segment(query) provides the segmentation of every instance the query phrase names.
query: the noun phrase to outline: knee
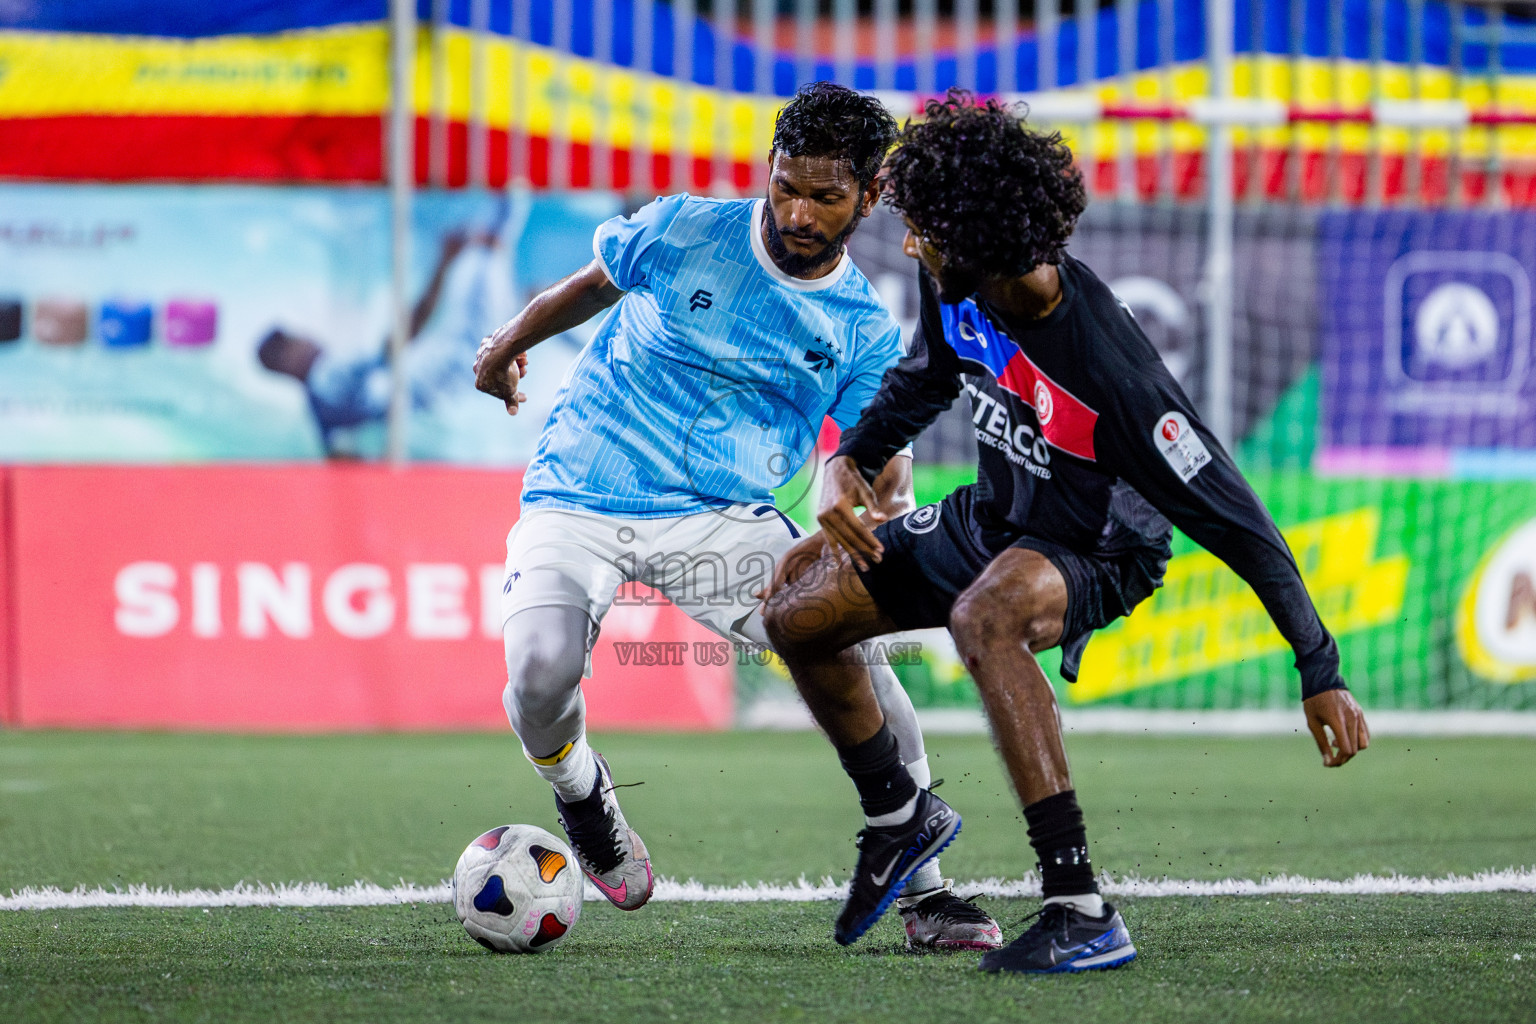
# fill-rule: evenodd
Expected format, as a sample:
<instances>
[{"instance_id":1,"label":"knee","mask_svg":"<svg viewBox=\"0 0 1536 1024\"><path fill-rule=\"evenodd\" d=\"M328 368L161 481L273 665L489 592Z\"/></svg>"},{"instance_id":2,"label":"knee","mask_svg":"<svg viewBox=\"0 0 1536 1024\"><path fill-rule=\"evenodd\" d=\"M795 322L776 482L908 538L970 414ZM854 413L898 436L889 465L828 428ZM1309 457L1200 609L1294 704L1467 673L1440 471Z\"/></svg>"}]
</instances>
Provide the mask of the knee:
<instances>
[{"instance_id":1,"label":"knee","mask_svg":"<svg viewBox=\"0 0 1536 1024\"><path fill-rule=\"evenodd\" d=\"M798 654L816 647L831 622L824 616L818 615L814 603L788 599L784 594L764 605L764 627L773 650L781 656L792 659Z\"/></svg>"},{"instance_id":2,"label":"knee","mask_svg":"<svg viewBox=\"0 0 1536 1024\"><path fill-rule=\"evenodd\" d=\"M521 719L540 719L561 713L580 684L586 653L581 645L572 645L559 637L530 633L506 644L508 683L504 692L504 702L509 712Z\"/></svg>"},{"instance_id":3,"label":"knee","mask_svg":"<svg viewBox=\"0 0 1536 1024\"><path fill-rule=\"evenodd\" d=\"M1030 589L1004 589L982 585L970 587L957 598L950 615L950 631L957 648L968 668L974 669L976 661L992 649L1002 646L1024 644L1032 651L1041 649L1052 631L1052 625L1043 600Z\"/></svg>"}]
</instances>

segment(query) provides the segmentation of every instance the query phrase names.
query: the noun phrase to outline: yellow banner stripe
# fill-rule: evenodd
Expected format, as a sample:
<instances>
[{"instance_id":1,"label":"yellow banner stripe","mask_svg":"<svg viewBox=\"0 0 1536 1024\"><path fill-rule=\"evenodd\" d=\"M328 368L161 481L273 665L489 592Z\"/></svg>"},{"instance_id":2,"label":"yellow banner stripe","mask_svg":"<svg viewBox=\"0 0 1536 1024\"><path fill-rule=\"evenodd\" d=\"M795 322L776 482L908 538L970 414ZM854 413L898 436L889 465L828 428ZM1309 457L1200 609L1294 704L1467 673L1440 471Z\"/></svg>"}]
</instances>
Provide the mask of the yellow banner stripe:
<instances>
[{"instance_id":1,"label":"yellow banner stripe","mask_svg":"<svg viewBox=\"0 0 1536 1024\"><path fill-rule=\"evenodd\" d=\"M265 36L174 39L21 32L0 33L0 118L74 115L356 115L381 113L388 105L387 32L383 26L348 26Z\"/></svg>"},{"instance_id":2,"label":"yellow banner stripe","mask_svg":"<svg viewBox=\"0 0 1536 1024\"><path fill-rule=\"evenodd\" d=\"M0 32L0 117L87 115L384 115L389 104L388 33L382 24L362 24L257 36L174 39L62 33ZM497 36L452 27L435 42L425 27L418 34L413 98L417 112L468 121L479 67L487 125L551 138L665 152L679 149L705 157L721 150L735 161L758 161L767 150L780 98L724 91L626 69ZM1410 68L1308 58L1296 62L1265 55L1235 62L1235 94L1313 105L1365 106L1374 94L1395 99L1460 97L1473 105L1536 109L1536 75L1504 75L1494 87L1472 76L1458 83L1444 67ZM1484 157L1495 148L1503 157L1536 157L1536 126L1473 127L1462 132L1315 124L1236 130L1236 144L1365 153L1379 140L1384 151ZM1085 162L1114 158L1129 144L1137 155L1203 150L1207 133L1197 125L1142 123L1061 126ZM1102 99L1178 103L1207 93L1206 68L1184 63L1094 85ZM434 78L434 56L446 58Z\"/></svg>"}]
</instances>

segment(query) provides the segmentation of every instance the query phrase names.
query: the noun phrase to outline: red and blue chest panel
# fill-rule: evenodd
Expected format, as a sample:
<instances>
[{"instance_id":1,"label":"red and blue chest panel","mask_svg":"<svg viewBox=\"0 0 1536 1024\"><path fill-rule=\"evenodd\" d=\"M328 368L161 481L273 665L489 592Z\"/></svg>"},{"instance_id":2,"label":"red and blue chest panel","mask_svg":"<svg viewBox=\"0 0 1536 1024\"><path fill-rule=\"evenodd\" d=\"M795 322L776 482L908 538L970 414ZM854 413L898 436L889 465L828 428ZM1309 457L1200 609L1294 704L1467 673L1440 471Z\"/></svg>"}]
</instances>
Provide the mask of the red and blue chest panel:
<instances>
[{"instance_id":1,"label":"red and blue chest panel","mask_svg":"<svg viewBox=\"0 0 1536 1024\"><path fill-rule=\"evenodd\" d=\"M1008 335L997 329L971 298L954 305L940 305L945 338L962 360L994 379L998 388L1033 413L1039 428L1039 434L1052 447L1085 460L1095 461L1094 431L1098 413L1042 371Z\"/></svg>"}]
</instances>

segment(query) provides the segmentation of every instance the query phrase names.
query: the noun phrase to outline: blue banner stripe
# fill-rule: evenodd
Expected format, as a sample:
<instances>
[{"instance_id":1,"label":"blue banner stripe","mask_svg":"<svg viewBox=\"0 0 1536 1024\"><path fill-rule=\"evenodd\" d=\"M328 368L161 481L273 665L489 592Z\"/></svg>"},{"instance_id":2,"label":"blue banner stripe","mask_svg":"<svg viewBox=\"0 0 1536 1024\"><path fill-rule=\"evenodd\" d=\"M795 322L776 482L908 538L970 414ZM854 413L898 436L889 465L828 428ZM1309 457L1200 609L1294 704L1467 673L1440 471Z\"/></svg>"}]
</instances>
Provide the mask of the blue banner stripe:
<instances>
[{"instance_id":1,"label":"blue banner stripe","mask_svg":"<svg viewBox=\"0 0 1536 1024\"><path fill-rule=\"evenodd\" d=\"M185 37L262 33L387 19L387 0L72 0L26 0L0 5L0 29ZM1335 54L1330 39L1333 0L1301 0L1301 17L1293 22L1289 3L1236 0L1234 16L1236 51L1326 58ZM634 68L634 0L570 0L569 52ZM747 41L730 40L729 82L715 82L716 33L710 21L698 17L692 31L693 82L747 92L754 88L756 55ZM980 48L976 58L978 91L1029 91L1052 85L1038 81L1038 44L1033 34L1020 35L1015 52L1016 81L998 82L996 47ZM554 0L490 0L490 32L511 35L515 3L527 3L530 41L550 47L555 43ZM1172 58L1176 63L1198 60L1205 54L1204 0L1173 0L1172 8ZM1429 65L1449 66L1451 55L1451 13L1446 2L1430 2L1423 5L1423 60ZM1349 59L1370 59L1372 0L1343 0L1344 30L1340 53ZM1501 64L1507 72L1536 71L1536 24L1506 19ZM1156 0L1141 0L1136 9L1136 70L1158 67L1161 6ZM1405 0L1389 0L1384 4L1383 57L1390 62L1409 61L1409 8ZM1464 70L1476 73L1489 67L1488 12L1469 5L1465 10ZM675 74L671 4L654 4L650 72ZM1100 79L1118 74L1118 13L1107 7L1098 14L1095 72ZM1075 20L1063 21L1057 44L1058 87L1077 84L1079 33ZM793 54L775 53L770 77L774 94L791 95L797 80ZM956 83L959 69L953 54L937 54L935 61L936 88L941 91ZM612 54L594 54L594 15L611 21ZM896 89L916 90L916 64L909 59L896 64ZM449 0L449 23L469 27L472 0ZM874 88L876 65L867 59L855 65L855 86ZM825 54L815 62L814 76L832 79L835 68ZM418 19L431 22L433 0L417 0Z\"/></svg>"}]
</instances>

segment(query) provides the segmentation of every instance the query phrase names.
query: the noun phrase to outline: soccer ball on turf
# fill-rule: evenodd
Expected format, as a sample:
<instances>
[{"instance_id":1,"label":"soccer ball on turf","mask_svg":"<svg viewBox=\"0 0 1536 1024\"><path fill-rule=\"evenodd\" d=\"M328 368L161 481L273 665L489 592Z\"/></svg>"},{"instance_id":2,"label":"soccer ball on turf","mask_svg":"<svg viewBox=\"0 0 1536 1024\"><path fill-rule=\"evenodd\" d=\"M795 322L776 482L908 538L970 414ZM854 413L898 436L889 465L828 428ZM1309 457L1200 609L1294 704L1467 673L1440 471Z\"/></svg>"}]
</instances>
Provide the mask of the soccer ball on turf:
<instances>
[{"instance_id":1,"label":"soccer ball on turf","mask_svg":"<svg viewBox=\"0 0 1536 1024\"><path fill-rule=\"evenodd\" d=\"M580 914L585 879L569 846L545 830L531 825L505 825L488 831L470 843L458 861L453 878L453 901L458 917L471 937L491 951L514 953L549 951L565 939Z\"/></svg>"}]
</instances>

